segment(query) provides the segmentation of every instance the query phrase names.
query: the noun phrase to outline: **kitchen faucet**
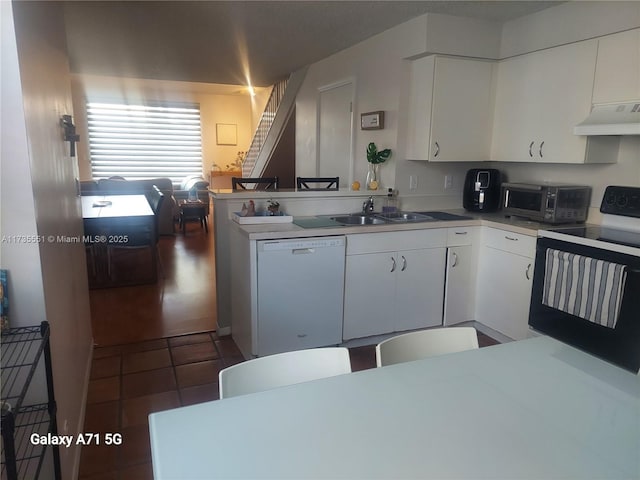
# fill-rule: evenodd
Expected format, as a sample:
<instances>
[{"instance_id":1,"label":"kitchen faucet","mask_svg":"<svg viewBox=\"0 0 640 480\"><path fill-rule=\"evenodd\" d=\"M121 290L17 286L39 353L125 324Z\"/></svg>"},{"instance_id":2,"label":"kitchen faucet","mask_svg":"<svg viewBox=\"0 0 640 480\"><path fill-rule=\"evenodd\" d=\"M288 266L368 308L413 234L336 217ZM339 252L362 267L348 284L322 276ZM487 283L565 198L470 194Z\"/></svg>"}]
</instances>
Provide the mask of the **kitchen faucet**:
<instances>
[{"instance_id":1,"label":"kitchen faucet","mask_svg":"<svg viewBox=\"0 0 640 480\"><path fill-rule=\"evenodd\" d=\"M374 213L374 200L372 196L370 196L364 203L363 201L363 206L362 210L364 214Z\"/></svg>"}]
</instances>

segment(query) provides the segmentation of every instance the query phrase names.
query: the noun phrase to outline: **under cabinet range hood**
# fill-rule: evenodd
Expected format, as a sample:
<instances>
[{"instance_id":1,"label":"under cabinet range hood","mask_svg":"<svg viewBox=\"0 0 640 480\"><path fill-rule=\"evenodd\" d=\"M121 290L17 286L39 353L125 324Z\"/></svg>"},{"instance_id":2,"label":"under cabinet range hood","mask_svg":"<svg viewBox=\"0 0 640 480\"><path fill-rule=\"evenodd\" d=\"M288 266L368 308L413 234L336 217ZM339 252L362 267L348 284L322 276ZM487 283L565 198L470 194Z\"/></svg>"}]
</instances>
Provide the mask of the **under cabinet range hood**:
<instances>
[{"instance_id":1,"label":"under cabinet range hood","mask_svg":"<svg viewBox=\"0 0 640 480\"><path fill-rule=\"evenodd\" d=\"M594 105L590 114L583 122L574 127L574 135L640 135L640 100L637 101L611 104L602 104Z\"/></svg>"}]
</instances>

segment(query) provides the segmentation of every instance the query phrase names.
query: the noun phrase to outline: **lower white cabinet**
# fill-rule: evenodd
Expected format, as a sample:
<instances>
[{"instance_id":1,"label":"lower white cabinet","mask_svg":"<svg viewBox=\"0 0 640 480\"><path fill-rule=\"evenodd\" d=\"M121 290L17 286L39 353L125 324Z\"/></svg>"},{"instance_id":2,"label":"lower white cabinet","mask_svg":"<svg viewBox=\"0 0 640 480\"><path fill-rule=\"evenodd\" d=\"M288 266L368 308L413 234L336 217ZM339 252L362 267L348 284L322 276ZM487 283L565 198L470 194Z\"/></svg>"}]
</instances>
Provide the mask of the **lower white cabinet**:
<instances>
[{"instance_id":1,"label":"lower white cabinet","mask_svg":"<svg viewBox=\"0 0 640 480\"><path fill-rule=\"evenodd\" d=\"M535 252L535 238L487 227L483 232L483 244L480 250L477 283L477 306L476 319L481 323L515 340L527 338L529 330L528 320L532 283Z\"/></svg>"},{"instance_id":2,"label":"lower white cabinet","mask_svg":"<svg viewBox=\"0 0 640 480\"><path fill-rule=\"evenodd\" d=\"M479 227L448 228L446 275L444 307L444 325L447 326L474 320L475 284L475 276L477 269L477 238L479 231Z\"/></svg>"},{"instance_id":3,"label":"lower white cabinet","mask_svg":"<svg viewBox=\"0 0 640 480\"><path fill-rule=\"evenodd\" d=\"M446 281L446 288L444 310L444 325L447 326L467 321L473 320L473 303L475 284L472 274L472 267L473 251L472 246L462 246L448 247L447 252Z\"/></svg>"},{"instance_id":4,"label":"lower white cabinet","mask_svg":"<svg viewBox=\"0 0 640 480\"><path fill-rule=\"evenodd\" d=\"M446 245L446 233L444 229L407 232L394 232L349 236L347 242L347 253L345 275L344 317L343 336L345 340L401 331L442 325ZM412 248L422 244L423 248ZM394 244L396 249L388 248Z\"/></svg>"}]
</instances>

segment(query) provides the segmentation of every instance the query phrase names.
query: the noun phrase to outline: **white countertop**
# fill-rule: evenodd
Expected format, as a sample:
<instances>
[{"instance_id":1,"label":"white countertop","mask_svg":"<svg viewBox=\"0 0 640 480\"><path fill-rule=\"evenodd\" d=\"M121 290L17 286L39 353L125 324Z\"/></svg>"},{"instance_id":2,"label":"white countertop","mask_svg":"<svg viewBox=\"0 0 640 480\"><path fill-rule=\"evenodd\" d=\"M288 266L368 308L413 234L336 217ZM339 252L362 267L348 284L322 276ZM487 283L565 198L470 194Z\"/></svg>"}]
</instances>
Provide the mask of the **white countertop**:
<instances>
[{"instance_id":1,"label":"white countertop","mask_svg":"<svg viewBox=\"0 0 640 480\"><path fill-rule=\"evenodd\" d=\"M154 479L277 478L370 478L545 479L623 479L640 478L640 382L639 377L548 337L541 337L359 372L152 414L150 423Z\"/></svg>"},{"instance_id":2,"label":"white countertop","mask_svg":"<svg viewBox=\"0 0 640 480\"><path fill-rule=\"evenodd\" d=\"M393 223L374 225L362 225L313 228L304 228L292 223L278 224L241 225L229 220L252 240L266 240L292 238L300 238L314 236L339 235L381 232L415 230L439 228L451 228L477 226L487 226L531 236L537 236L538 230L558 227L550 225L521 219L513 217L505 217L502 213L479 214L459 209L455 210L440 210L444 212L473 217L468 220L458 220L405 223ZM304 218L314 218L312 217L300 217Z\"/></svg>"}]
</instances>

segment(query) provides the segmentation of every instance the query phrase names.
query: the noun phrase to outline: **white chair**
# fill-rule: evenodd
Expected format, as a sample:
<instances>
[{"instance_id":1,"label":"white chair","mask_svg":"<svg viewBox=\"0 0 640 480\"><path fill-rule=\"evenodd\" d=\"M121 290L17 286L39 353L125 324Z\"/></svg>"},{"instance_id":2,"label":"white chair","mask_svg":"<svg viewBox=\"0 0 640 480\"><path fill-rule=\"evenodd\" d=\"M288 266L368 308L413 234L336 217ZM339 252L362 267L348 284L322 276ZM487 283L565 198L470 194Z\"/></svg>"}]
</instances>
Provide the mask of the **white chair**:
<instances>
[{"instance_id":1,"label":"white chair","mask_svg":"<svg viewBox=\"0 0 640 480\"><path fill-rule=\"evenodd\" d=\"M376 365L380 367L425 358L432 356L478 348L477 331L472 327L451 327L447 328L439 328L407 333L386 340L376 345Z\"/></svg>"},{"instance_id":2,"label":"white chair","mask_svg":"<svg viewBox=\"0 0 640 480\"><path fill-rule=\"evenodd\" d=\"M219 390L221 399L270 389L342 374L351 373L351 367L348 349L343 347L331 347L294 351L257 358L227 368L219 372Z\"/></svg>"}]
</instances>

